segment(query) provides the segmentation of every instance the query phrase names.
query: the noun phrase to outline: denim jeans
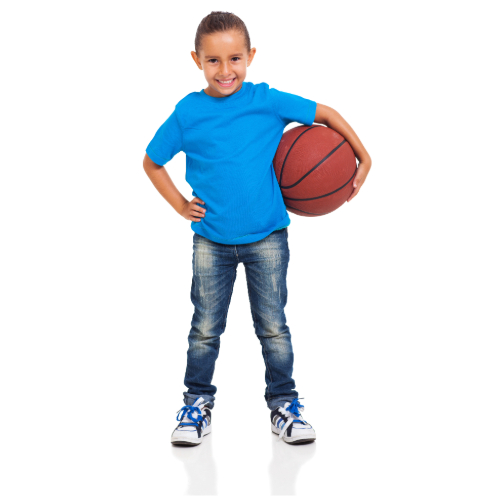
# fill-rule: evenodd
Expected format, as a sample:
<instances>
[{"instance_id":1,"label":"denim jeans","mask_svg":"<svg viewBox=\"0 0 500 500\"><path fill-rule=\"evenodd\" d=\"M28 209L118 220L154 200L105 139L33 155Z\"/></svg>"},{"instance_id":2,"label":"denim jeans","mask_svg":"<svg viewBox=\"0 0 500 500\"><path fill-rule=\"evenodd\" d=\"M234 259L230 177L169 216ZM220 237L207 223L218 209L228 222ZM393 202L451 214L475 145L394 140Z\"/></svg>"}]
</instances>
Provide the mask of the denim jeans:
<instances>
[{"instance_id":1,"label":"denim jeans","mask_svg":"<svg viewBox=\"0 0 500 500\"><path fill-rule=\"evenodd\" d=\"M193 238L193 274L191 292L191 299L195 308L188 338L187 365L184 382L189 391L184 393L184 403L191 405L201 395L212 409L217 388L212 383L216 360L219 353L221 334L225 331L227 316L239 262L244 264L251 311L255 332L260 342L265 365L265 379L266 387L264 397L270 410L299 397L292 376L294 358L289 328L286 323L284 309L287 302L286 276L290 256L288 244L288 227L273 232L261 240L251 243L236 245L221 244L194 233Z\"/></svg>"}]
</instances>

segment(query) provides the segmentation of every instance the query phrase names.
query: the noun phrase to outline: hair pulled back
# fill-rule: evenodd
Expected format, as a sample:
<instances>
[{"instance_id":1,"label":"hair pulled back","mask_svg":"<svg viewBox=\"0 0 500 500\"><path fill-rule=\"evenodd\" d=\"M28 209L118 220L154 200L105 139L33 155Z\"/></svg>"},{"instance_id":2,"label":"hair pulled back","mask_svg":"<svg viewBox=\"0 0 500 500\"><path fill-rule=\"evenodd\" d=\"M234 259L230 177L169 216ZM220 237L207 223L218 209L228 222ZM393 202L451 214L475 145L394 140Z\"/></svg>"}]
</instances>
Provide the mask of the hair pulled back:
<instances>
[{"instance_id":1,"label":"hair pulled back","mask_svg":"<svg viewBox=\"0 0 500 500\"><path fill-rule=\"evenodd\" d=\"M222 32L231 30L235 30L239 32L244 36L247 52L250 52L251 48L249 33L244 22L239 17L232 13L219 11L213 11L203 18L197 29L195 39L195 52L199 57L202 44L203 37L217 32Z\"/></svg>"}]
</instances>

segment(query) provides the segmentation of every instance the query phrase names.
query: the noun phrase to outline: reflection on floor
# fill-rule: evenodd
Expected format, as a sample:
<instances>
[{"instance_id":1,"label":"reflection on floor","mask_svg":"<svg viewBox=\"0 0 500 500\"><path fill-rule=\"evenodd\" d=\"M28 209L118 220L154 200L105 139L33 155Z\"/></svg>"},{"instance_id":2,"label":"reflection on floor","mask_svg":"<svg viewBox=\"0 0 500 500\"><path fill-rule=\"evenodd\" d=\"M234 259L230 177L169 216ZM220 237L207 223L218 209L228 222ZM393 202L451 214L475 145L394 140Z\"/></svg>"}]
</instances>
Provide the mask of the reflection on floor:
<instances>
[{"instance_id":1,"label":"reflection on floor","mask_svg":"<svg viewBox=\"0 0 500 500\"><path fill-rule=\"evenodd\" d=\"M270 495L295 495L297 478L299 477L301 467L316 454L316 442L292 445L286 443L273 433L269 432L272 456L268 467ZM212 434L205 436L202 443L197 446L172 446L172 455L184 464L187 477L187 484L186 495L218 495L217 480L217 467L214 458L212 443Z\"/></svg>"},{"instance_id":2,"label":"reflection on floor","mask_svg":"<svg viewBox=\"0 0 500 500\"><path fill-rule=\"evenodd\" d=\"M185 495L217 495L217 469L213 455L212 442L212 434L208 434L203 438L203 442L199 445L195 446L184 446L172 445L172 452L175 457L184 463L188 479L188 483Z\"/></svg>"},{"instance_id":3,"label":"reflection on floor","mask_svg":"<svg viewBox=\"0 0 500 500\"><path fill-rule=\"evenodd\" d=\"M271 433L272 459L269 466L270 488L271 495L296 495L296 480L299 475L301 467L314 456L316 449L316 442L292 445L286 443L276 435Z\"/></svg>"}]
</instances>

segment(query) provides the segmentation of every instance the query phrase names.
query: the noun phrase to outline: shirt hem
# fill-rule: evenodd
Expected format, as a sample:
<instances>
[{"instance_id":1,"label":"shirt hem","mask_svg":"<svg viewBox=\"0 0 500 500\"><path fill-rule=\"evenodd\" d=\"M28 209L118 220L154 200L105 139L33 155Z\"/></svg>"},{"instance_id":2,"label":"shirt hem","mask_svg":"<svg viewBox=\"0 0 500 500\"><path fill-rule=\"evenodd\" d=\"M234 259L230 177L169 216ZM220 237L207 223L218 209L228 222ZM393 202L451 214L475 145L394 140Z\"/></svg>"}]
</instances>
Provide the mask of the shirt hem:
<instances>
[{"instance_id":1,"label":"shirt hem","mask_svg":"<svg viewBox=\"0 0 500 500\"><path fill-rule=\"evenodd\" d=\"M151 149L146 149L146 152L149 158L155 163L159 165L164 166L166 163L166 161L165 161L154 153Z\"/></svg>"},{"instance_id":2,"label":"shirt hem","mask_svg":"<svg viewBox=\"0 0 500 500\"><path fill-rule=\"evenodd\" d=\"M260 233L254 234L250 234L240 237L234 238L231 240L227 240L217 237L209 237L199 231L195 230L197 222L193 222L191 227L194 233L195 233L217 243L229 245L238 245L251 243L262 240L273 232L284 228L289 226L291 222L287 212L286 218L279 222L276 228Z\"/></svg>"}]
</instances>

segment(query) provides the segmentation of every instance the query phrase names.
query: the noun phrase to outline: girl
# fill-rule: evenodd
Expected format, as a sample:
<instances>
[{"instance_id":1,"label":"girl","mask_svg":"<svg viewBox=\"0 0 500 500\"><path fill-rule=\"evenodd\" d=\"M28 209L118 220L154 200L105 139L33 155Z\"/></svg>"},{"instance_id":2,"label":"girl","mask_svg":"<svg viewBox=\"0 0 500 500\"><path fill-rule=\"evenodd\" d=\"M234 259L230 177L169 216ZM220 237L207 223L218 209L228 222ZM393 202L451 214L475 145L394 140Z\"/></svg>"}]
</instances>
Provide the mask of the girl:
<instances>
[{"instance_id":1,"label":"girl","mask_svg":"<svg viewBox=\"0 0 500 500\"><path fill-rule=\"evenodd\" d=\"M264 397L271 412L271 429L288 443L312 442L316 439L314 428L303 419L293 377L293 349L284 311L287 300L286 274L289 260L288 233L289 218L276 177L272 162L286 125L293 122L311 125L315 122L335 129L350 143L359 161L353 192L348 201L358 193L371 167L371 159L353 130L334 109L305 98L271 88L265 83L245 82L247 70L255 55L245 23L233 13L212 12L198 25L192 57L198 68L203 71L208 87L198 92L191 92L177 103L173 112L158 130L146 149L143 167L156 188L178 213L191 222L193 233L193 269L191 300L195 307L188 339L187 364L184 383L188 390L183 393L185 405L179 411L171 440L173 444L196 445L211 431L211 411L214 406L216 387L211 383L220 345L220 336L224 332L238 264L244 264L254 328L261 344L265 367L266 388ZM182 150L186 155L186 180L193 189L193 199L189 201L177 190L163 166Z\"/></svg>"}]
</instances>

